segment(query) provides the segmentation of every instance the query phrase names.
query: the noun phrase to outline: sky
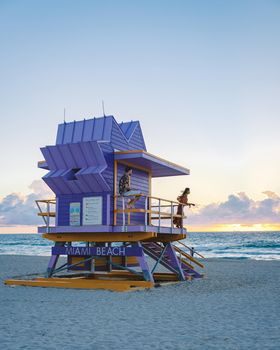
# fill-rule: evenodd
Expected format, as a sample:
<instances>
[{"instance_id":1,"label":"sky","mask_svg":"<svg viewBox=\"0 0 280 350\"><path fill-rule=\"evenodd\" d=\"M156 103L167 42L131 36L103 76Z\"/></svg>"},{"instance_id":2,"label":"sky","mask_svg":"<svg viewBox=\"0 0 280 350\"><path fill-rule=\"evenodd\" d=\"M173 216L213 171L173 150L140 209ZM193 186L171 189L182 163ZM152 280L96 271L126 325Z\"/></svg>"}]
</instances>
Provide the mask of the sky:
<instances>
[{"instance_id":1,"label":"sky","mask_svg":"<svg viewBox=\"0 0 280 350\"><path fill-rule=\"evenodd\" d=\"M40 179L46 173L35 166L42 157L39 147L54 144L58 122L62 122L65 107L67 121L102 116L102 100L104 100L106 114L115 116L118 121L140 120L149 152L189 168L192 175L185 177L167 178L153 181L153 195L173 199L187 186L191 188L190 200L198 205L188 212L187 225L194 230L269 230L280 229L280 183L279 179L280 79L280 2L276 0L261 0L208 1L204 0L166 1L70 1L30 1L0 0L0 119L1 172L0 191L0 232L34 232L37 221L33 199L41 195L51 195Z\"/></svg>"}]
</instances>

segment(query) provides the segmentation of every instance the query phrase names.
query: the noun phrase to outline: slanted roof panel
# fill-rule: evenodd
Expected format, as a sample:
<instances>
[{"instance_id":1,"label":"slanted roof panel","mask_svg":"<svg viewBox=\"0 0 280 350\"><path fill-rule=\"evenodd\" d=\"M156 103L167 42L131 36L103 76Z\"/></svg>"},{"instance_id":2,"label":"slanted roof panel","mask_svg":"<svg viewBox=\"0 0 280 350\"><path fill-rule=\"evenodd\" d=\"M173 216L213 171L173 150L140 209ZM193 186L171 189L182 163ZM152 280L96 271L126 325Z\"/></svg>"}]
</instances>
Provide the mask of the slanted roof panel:
<instances>
[{"instance_id":1,"label":"slanted roof panel","mask_svg":"<svg viewBox=\"0 0 280 350\"><path fill-rule=\"evenodd\" d=\"M102 140L104 127L105 121L104 123L104 118L94 118L94 128L92 140L96 141L98 140Z\"/></svg>"},{"instance_id":2,"label":"slanted roof panel","mask_svg":"<svg viewBox=\"0 0 280 350\"><path fill-rule=\"evenodd\" d=\"M181 175L189 175L189 169L183 167L179 165L175 164L144 151L138 150L139 151L134 151L114 152L115 160L125 161L132 165L144 167L151 172L151 176L154 177L176 176Z\"/></svg>"},{"instance_id":3,"label":"slanted roof panel","mask_svg":"<svg viewBox=\"0 0 280 350\"><path fill-rule=\"evenodd\" d=\"M133 121L129 122L123 122L119 124L120 127L123 132L129 143L130 149L145 150L146 152L146 148L141 128L139 121Z\"/></svg>"},{"instance_id":4,"label":"slanted roof panel","mask_svg":"<svg viewBox=\"0 0 280 350\"><path fill-rule=\"evenodd\" d=\"M141 128L139 123L134 130L129 140L130 149L135 150L142 150L146 151L146 148L142 133Z\"/></svg>"},{"instance_id":5,"label":"slanted roof panel","mask_svg":"<svg viewBox=\"0 0 280 350\"><path fill-rule=\"evenodd\" d=\"M139 121L132 121L118 124L113 116L105 116L103 117L90 119L86 120L86 119L80 121L66 122L63 123L58 126L56 141L56 145L67 144L71 144L90 141L111 142L114 148L117 148L123 150L139 149L146 150L145 144Z\"/></svg>"},{"instance_id":6,"label":"slanted roof panel","mask_svg":"<svg viewBox=\"0 0 280 350\"><path fill-rule=\"evenodd\" d=\"M128 128L130 123L129 122L125 123L127 122L122 122L120 123L119 124L119 125L124 134L126 135L126 132Z\"/></svg>"},{"instance_id":7,"label":"slanted roof panel","mask_svg":"<svg viewBox=\"0 0 280 350\"><path fill-rule=\"evenodd\" d=\"M64 135L65 129L65 127L66 123L62 123L64 124L59 124L58 127L57 135L56 140L56 144L62 144L63 142Z\"/></svg>"},{"instance_id":8,"label":"slanted roof panel","mask_svg":"<svg viewBox=\"0 0 280 350\"><path fill-rule=\"evenodd\" d=\"M82 140L84 126L84 122L75 122L74 126L73 135L74 133L73 138L73 142L75 143L80 141L81 140Z\"/></svg>"},{"instance_id":9,"label":"slanted roof panel","mask_svg":"<svg viewBox=\"0 0 280 350\"><path fill-rule=\"evenodd\" d=\"M123 122L119 124L119 125L121 129L125 135L127 139L129 139L133 133L135 129L139 123L138 121L133 121L129 122Z\"/></svg>"},{"instance_id":10,"label":"slanted roof panel","mask_svg":"<svg viewBox=\"0 0 280 350\"><path fill-rule=\"evenodd\" d=\"M106 117L95 118L87 120L85 119L83 120L60 124L58 127L56 142L56 144L76 143L86 141L109 141L111 133L113 116L104 116Z\"/></svg>"},{"instance_id":11,"label":"slanted roof panel","mask_svg":"<svg viewBox=\"0 0 280 350\"><path fill-rule=\"evenodd\" d=\"M106 117L104 121L103 138L105 140L110 140L112 127L113 121L113 117Z\"/></svg>"},{"instance_id":12,"label":"slanted roof panel","mask_svg":"<svg viewBox=\"0 0 280 350\"><path fill-rule=\"evenodd\" d=\"M83 137L82 141L91 141L92 139L94 123L94 119L89 119L91 120L84 120L84 128Z\"/></svg>"}]
</instances>

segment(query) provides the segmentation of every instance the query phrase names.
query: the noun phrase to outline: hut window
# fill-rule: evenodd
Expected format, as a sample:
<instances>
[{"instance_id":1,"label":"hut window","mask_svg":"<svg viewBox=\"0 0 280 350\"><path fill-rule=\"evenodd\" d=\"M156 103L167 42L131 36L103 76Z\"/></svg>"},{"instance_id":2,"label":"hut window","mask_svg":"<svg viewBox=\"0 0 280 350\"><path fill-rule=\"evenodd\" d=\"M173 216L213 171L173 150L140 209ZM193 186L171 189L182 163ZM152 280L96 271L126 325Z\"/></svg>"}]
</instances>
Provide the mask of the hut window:
<instances>
[{"instance_id":1,"label":"hut window","mask_svg":"<svg viewBox=\"0 0 280 350\"><path fill-rule=\"evenodd\" d=\"M77 177L75 176L77 172L78 172L82 169L80 168L74 168L73 170L72 168L67 177L67 180L77 180Z\"/></svg>"}]
</instances>

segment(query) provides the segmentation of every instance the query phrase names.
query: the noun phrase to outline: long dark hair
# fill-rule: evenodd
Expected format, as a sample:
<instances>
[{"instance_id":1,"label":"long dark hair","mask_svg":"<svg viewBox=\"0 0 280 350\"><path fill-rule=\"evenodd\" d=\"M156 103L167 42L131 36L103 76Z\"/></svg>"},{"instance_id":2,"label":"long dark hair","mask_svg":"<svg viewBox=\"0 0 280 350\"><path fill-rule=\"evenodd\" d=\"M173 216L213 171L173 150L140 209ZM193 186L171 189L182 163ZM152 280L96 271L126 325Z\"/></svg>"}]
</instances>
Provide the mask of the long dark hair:
<instances>
[{"instance_id":1,"label":"long dark hair","mask_svg":"<svg viewBox=\"0 0 280 350\"><path fill-rule=\"evenodd\" d=\"M185 188L185 189L182 194L182 196L183 196L187 195L190 191L190 188Z\"/></svg>"}]
</instances>

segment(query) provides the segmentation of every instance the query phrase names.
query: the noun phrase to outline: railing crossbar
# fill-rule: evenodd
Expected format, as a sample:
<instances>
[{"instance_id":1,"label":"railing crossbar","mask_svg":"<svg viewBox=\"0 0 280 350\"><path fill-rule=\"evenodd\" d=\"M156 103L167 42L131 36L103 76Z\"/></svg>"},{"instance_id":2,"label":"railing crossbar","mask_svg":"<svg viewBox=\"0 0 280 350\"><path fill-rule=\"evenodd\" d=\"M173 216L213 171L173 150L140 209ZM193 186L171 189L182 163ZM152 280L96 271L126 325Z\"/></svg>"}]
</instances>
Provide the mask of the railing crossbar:
<instances>
[{"instance_id":1,"label":"railing crossbar","mask_svg":"<svg viewBox=\"0 0 280 350\"><path fill-rule=\"evenodd\" d=\"M205 259L205 257L196 251L192 248L188 246L180 241L177 241L177 242L186 248L190 250L190 252L192 252L196 254L202 258Z\"/></svg>"},{"instance_id":2,"label":"railing crossbar","mask_svg":"<svg viewBox=\"0 0 280 350\"><path fill-rule=\"evenodd\" d=\"M145 199L144 204L144 208L126 208L125 203L125 197L135 197L135 195L126 195L128 196L117 195L113 196L117 204L119 199L121 199L121 208L123 209L118 209L118 205L114 210L114 214L116 218L118 214L122 214L122 225L125 229L126 225L131 225L130 220L126 224L126 214L135 213L144 213L144 225L146 226L148 225L148 221L153 220L158 220L158 226L161 226L161 220L171 220L170 225L170 229L172 234L174 232L174 228L173 219L178 218L183 220L185 217L184 213L180 214L176 213L175 209L180 205L187 206L183 204L176 201L169 200L144 194L138 194ZM153 203L148 206L148 201L152 199L158 202L157 204ZM150 214L156 214L159 216L154 217ZM181 228L181 233L183 233L185 229ZM156 208L159 210L152 210ZM150 219L148 220L149 215L150 215ZM167 210L161 210L165 208ZM167 202L168 204L164 204Z\"/></svg>"},{"instance_id":3,"label":"railing crossbar","mask_svg":"<svg viewBox=\"0 0 280 350\"><path fill-rule=\"evenodd\" d=\"M56 200L54 199L47 199L45 200L35 200L37 206L41 215L40 215L43 219L47 229L47 234L49 231L50 223L50 219L52 215L51 214L51 209L50 211L51 205L56 205ZM46 212L43 211L41 207L40 203L42 203L46 205Z\"/></svg>"}]
</instances>

